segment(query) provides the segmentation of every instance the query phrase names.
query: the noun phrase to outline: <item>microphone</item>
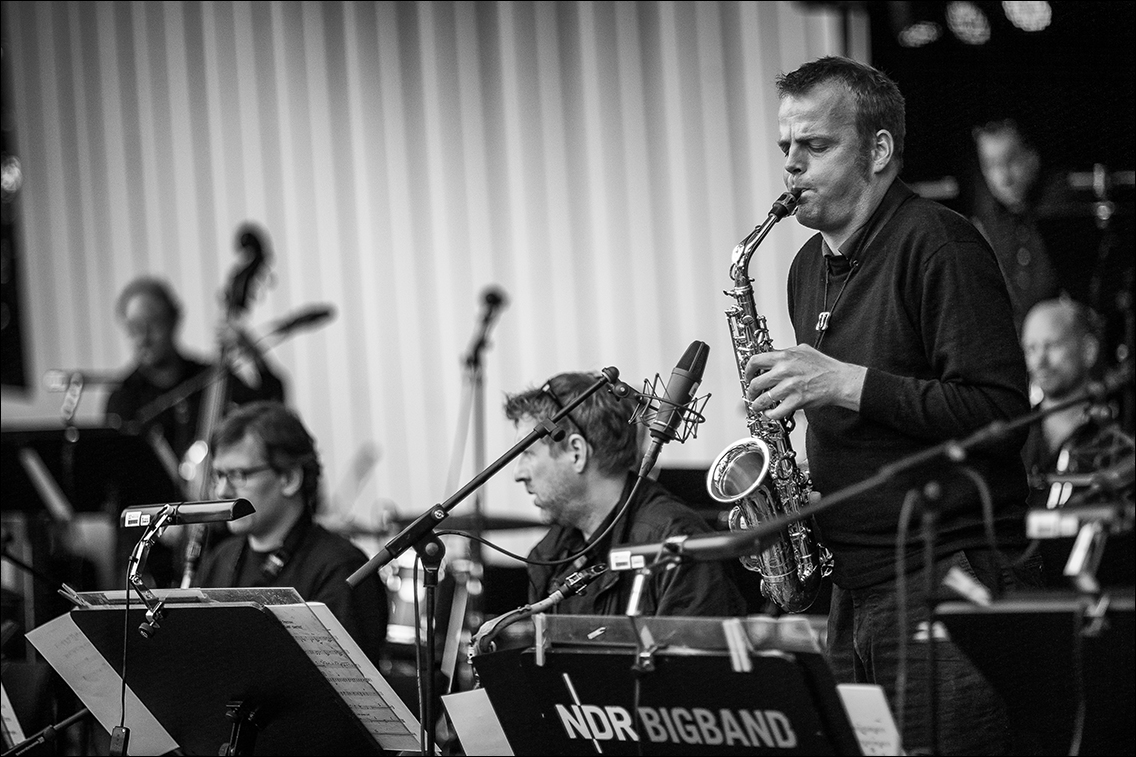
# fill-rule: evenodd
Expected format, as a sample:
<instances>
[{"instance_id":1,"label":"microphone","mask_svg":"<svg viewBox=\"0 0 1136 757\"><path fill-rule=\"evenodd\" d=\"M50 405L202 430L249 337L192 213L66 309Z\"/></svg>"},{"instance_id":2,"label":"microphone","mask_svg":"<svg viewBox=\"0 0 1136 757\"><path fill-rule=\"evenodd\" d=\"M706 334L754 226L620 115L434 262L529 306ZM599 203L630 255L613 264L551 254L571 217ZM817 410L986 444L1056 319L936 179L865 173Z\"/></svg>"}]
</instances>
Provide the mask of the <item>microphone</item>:
<instances>
[{"instance_id":1,"label":"microphone","mask_svg":"<svg viewBox=\"0 0 1136 757\"><path fill-rule=\"evenodd\" d=\"M279 322L273 327L271 333L283 336L289 334L293 331L302 328L308 328L320 325L334 316L336 310L330 305L310 305L295 312Z\"/></svg>"},{"instance_id":2,"label":"microphone","mask_svg":"<svg viewBox=\"0 0 1136 757\"><path fill-rule=\"evenodd\" d=\"M602 562L595 565L585 568L570 575L563 582L561 587L553 592L546 598L530 605L529 614L536 614L545 611L571 596L582 593L590 583L607 571L608 566Z\"/></svg>"},{"instance_id":3,"label":"microphone","mask_svg":"<svg viewBox=\"0 0 1136 757\"><path fill-rule=\"evenodd\" d=\"M687 426L693 423L695 427L702 420L696 408L688 408L691 403L696 401L695 394L703 376L710 347L706 343L696 340L690 344L673 371L667 383L663 397L659 398L659 408L650 426L651 444L641 464L640 476L646 475L653 467L663 444L676 439L685 440Z\"/></svg>"},{"instance_id":4,"label":"microphone","mask_svg":"<svg viewBox=\"0 0 1136 757\"><path fill-rule=\"evenodd\" d=\"M239 498L234 500L223 500L192 502L168 503L136 506L124 509L120 518L120 526L126 528L147 526L168 508L173 509L165 525L182 525L200 523L231 521L252 514L255 510L252 504L247 499Z\"/></svg>"},{"instance_id":5,"label":"microphone","mask_svg":"<svg viewBox=\"0 0 1136 757\"><path fill-rule=\"evenodd\" d=\"M46 391L53 392L60 392L67 391L72 383L77 383L81 385L104 385L111 386L121 384L121 379L117 376L112 374L89 372L79 370L57 369L50 369L44 372L43 384Z\"/></svg>"},{"instance_id":6,"label":"microphone","mask_svg":"<svg viewBox=\"0 0 1136 757\"><path fill-rule=\"evenodd\" d=\"M478 329L472 340L468 351L464 357L464 362L467 367L474 368L479 367L481 353L487 345L488 335L494 319L498 312L508 304L508 298L504 291L498 287L491 285L484 290L482 294L484 309Z\"/></svg>"},{"instance_id":7,"label":"microphone","mask_svg":"<svg viewBox=\"0 0 1136 757\"><path fill-rule=\"evenodd\" d=\"M547 598L531 604L522 606L484 623L472 637L469 648L469 658L493 650L493 639L508 626L536 614L544 612L558 604L566 598L583 592L590 583L607 571L607 565L599 563L574 573L564 580L561 587L550 594Z\"/></svg>"},{"instance_id":8,"label":"microphone","mask_svg":"<svg viewBox=\"0 0 1136 757\"><path fill-rule=\"evenodd\" d=\"M1068 483L1074 486L1088 486L1094 491L1119 491L1133 484L1136 479L1136 459L1129 458L1116 464L1090 473L1050 474L1045 477L1048 483Z\"/></svg>"},{"instance_id":9,"label":"microphone","mask_svg":"<svg viewBox=\"0 0 1136 757\"><path fill-rule=\"evenodd\" d=\"M488 320L496 310L503 308L508 305L508 299L506 294L501 288L494 286L490 286L485 289L482 295L483 301L486 307L485 319Z\"/></svg>"}]
</instances>

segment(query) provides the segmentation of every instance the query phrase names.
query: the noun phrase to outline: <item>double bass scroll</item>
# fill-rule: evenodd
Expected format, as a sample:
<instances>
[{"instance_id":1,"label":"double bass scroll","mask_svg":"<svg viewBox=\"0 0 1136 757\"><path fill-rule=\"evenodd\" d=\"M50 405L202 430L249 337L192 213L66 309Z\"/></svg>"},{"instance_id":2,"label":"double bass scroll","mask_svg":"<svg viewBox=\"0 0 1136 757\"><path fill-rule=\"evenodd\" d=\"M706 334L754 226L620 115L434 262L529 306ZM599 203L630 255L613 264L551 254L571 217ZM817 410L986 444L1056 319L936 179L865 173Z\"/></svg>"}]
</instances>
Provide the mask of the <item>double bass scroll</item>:
<instances>
[{"instance_id":1,"label":"double bass scroll","mask_svg":"<svg viewBox=\"0 0 1136 757\"><path fill-rule=\"evenodd\" d=\"M209 447L209 441L222 418L228 403L231 355L231 348L220 339L217 358L212 366L200 412L195 441L187 453L186 463L191 471L188 496L197 501L209 499L211 493L212 451ZM233 324L246 312L252 289L263 269L268 256L259 234L251 225L245 224L238 230L237 243L238 253L243 259L234 271L223 293L224 306L223 321L227 324ZM208 535L208 524L192 524L188 529L182 554L182 573L180 588L192 587Z\"/></svg>"}]
</instances>

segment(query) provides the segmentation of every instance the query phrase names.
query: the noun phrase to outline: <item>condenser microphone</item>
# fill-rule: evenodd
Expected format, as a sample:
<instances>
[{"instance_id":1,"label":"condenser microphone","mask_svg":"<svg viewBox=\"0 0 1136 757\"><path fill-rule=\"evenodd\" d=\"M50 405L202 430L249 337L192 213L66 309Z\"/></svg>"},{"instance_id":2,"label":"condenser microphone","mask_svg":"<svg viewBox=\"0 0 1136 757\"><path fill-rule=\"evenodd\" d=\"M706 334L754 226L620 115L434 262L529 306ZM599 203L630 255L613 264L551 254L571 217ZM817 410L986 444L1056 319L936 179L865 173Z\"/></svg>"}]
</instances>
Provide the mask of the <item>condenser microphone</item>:
<instances>
[{"instance_id":1,"label":"condenser microphone","mask_svg":"<svg viewBox=\"0 0 1136 757\"><path fill-rule=\"evenodd\" d=\"M148 526L168 508L172 510L165 525L182 525L200 523L231 521L251 514L255 511L253 505L247 499L240 498L233 500L225 500L155 504L130 507L123 510L120 521L123 528Z\"/></svg>"},{"instance_id":2,"label":"condenser microphone","mask_svg":"<svg viewBox=\"0 0 1136 757\"><path fill-rule=\"evenodd\" d=\"M694 399L704 373L710 346L697 340L690 344L673 371L668 381L656 415L650 426L651 444L643 460L640 471L641 476L647 475L653 467L662 445L679 437L680 432L687 420L688 406Z\"/></svg>"}]
</instances>

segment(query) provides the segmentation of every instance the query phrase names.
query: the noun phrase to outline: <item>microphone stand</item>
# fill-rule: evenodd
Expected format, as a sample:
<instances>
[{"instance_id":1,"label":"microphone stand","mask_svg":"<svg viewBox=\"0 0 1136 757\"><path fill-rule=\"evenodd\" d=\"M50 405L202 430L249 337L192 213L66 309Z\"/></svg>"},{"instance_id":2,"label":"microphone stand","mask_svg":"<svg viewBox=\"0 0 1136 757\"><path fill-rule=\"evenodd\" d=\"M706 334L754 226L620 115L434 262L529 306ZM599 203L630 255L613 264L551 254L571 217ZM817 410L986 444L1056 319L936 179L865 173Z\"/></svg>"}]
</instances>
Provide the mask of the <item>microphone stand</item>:
<instances>
[{"instance_id":1,"label":"microphone stand","mask_svg":"<svg viewBox=\"0 0 1136 757\"><path fill-rule=\"evenodd\" d=\"M942 459L957 464L965 463L970 449L1002 439L1018 429L1034 424L1050 415L1075 405L1100 401L1132 383L1133 367L1130 361L1077 394L1050 407L1031 412L1010 421L995 421L964 438L949 440L881 467L875 474L864 480L825 496L821 500L794 513L771 519L750 530L723 536L719 534L668 539L660 544L638 545L618 556L614 552L610 561L614 567L635 555L657 554L674 556L679 559L718 560L738 557L765 550L779 540L782 530L792 524L809 518L892 480L901 474ZM927 623L931 744L937 750L937 717L933 673L937 664L934 637L933 611L934 573L934 545L938 515L935 504L941 495L941 488L937 481L930 481L914 493L923 501L923 532L925 563L925 590L930 615Z\"/></svg>"},{"instance_id":2,"label":"microphone stand","mask_svg":"<svg viewBox=\"0 0 1136 757\"><path fill-rule=\"evenodd\" d=\"M486 455L484 377L482 357L489 344L488 337L496 316L502 307L503 299L491 291L485 298L485 309L463 361L464 375L468 392L472 422L473 450L473 464L475 471L484 469ZM465 579L465 602L461 608L461 618L450 617L450 629L454 634L445 641L454 651L453 668L450 672L450 686L452 691L458 668L457 661L463 631L467 628L478 629L483 621L486 580L482 546L478 539L470 539L468 547L468 574ZM479 488L474 494L471 535L481 537L485 529L485 511L482 493ZM443 671L448 666L448 648L443 659Z\"/></svg>"},{"instance_id":3,"label":"microphone stand","mask_svg":"<svg viewBox=\"0 0 1136 757\"><path fill-rule=\"evenodd\" d=\"M58 723L49 725L36 734L15 745L3 753L3 757L11 757L15 755L22 755L36 747L54 742L57 736L75 723L91 714L90 710L84 707Z\"/></svg>"},{"instance_id":4,"label":"microphone stand","mask_svg":"<svg viewBox=\"0 0 1136 757\"><path fill-rule=\"evenodd\" d=\"M994 421L966 437L949 440L880 467L876 473L868 478L822 497L819 501L796 512L771 519L750 530L723 535L694 536L680 540L669 540L663 544L665 550L695 559L714 560L737 557L766 549L779 539L782 530L793 523L807 519L890 481L899 475L944 458L953 463L963 463L967 458L970 449L999 440L1017 430L1036 423L1050 415L1075 405L1101 401L1132 382L1132 362L1127 362L1100 381L1094 382L1081 392L1050 407L1028 413L1010 421ZM645 549L655 549L657 545L647 545Z\"/></svg>"},{"instance_id":5,"label":"microphone stand","mask_svg":"<svg viewBox=\"0 0 1136 757\"><path fill-rule=\"evenodd\" d=\"M619 386L619 371L613 367L606 367L596 381L554 415L538 424L527 435L444 502L433 506L409 524L364 565L347 578L347 582L352 588L412 547L422 555L424 550L430 557L431 539L441 545L433 529L448 517L451 510L534 443L548 435L557 441L564 437L564 431L557 423L589 397L607 384ZM434 722L435 717L433 668L423 676L424 705L421 720L427 724L425 754L433 755L435 748ZM432 665L435 656L433 647L435 640L432 632L435 611L428 587L425 611L427 623L426 654L427 664Z\"/></svg>"}]
</instances>

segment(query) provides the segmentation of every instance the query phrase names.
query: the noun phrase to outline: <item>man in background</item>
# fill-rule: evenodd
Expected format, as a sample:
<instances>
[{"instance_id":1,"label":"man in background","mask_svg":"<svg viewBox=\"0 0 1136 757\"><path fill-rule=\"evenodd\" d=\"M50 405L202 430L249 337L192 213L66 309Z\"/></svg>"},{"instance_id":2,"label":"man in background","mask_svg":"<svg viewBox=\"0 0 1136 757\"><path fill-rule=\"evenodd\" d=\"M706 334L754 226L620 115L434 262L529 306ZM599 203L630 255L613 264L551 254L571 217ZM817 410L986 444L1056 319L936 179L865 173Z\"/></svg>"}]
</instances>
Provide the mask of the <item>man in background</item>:
<instances>
[{"instance_id":1,"label":"man in background","mask_svg":"<svg viewBox=\"0 0 1136 757\"><path fill-rule=\"evenodd\" d=\"M1036 302L1057 296L1060 291L1057 275L1038 223L1038 211L1044 189L1041 172L1041 159L1038 150L1017 122L1012 119L987 122L972 131L982 182L978 188L971 219L994 249L1010 295L1016 329L1020 333L1025 314Z\"/></svg>"},{"instance_id":2,"label":"man in background","mask_svg":"<svg viewBox=\"0 0 1136 757\"><path fill-rule=\"evenodd\" d=\"M245 498L256 508L254 514L226 523L232 535L215 546L204 558L197 580L201 587L294 587L305 601L325 603L377 666L386 636L389 609L386 590L376 572L352 588L346 579L368 561L363 552L344 537L331 533L313 520L318 508L322 465L313 439L296 414L277 402L255 402L237 408L224 419L213 438L214 460L212 471L215 498L222 499Z\"/></svg>"},{"instance_id":3,"label":"man in background","mask_svg":"<svg viewBox=\"0 0 1136 757\"><path fill-rule=\"evenodd\" d=\"M212 364L187 355L177 341L182 318L182 309L170 286L159 278L143 276L129 282L117 299L116 314L130 345L133 366L121 385L109 395L105 409L106 420L140 432L157 434L167 445L173 456L179 460L196 440L202 404L211 378ZM247 367L239 375L227 375L228 393L223 408L259 399L285 401L284 384L243 329L224 323L219 329L219 341L223 352L242 356Z\"/></svg>"},{"instance_id":4,"label":"man in background","mask_svg":"<svg viewBox=\"0 0 1136 757\"><path fill-rule=\"evenodd\" d=\"M1022 345L1032 384L1041 396L1033 409L1050 412L1032 426L1022 454L1031 482L1031 504L1035 507L1056 508L1086 496L1102 502L1132 501L1131 468L1125 480L1113 480L1108 473L1133 460L1133 440L1121 431L1117 408L1102 397L1056 409L1061 405L1087 393L1101 354L1098 318L1090 308L1069 298L1043 300L1030 310L1024 322ZM1133 585L1133 539L1131 533L1108 539L1095 577L1104 585ZM1063 571L1070 554L1073 539L1047 539L1039 543L1048 583L1054 587L1068 587L1069 581ZM1062 476L1073 479L1099 475L1096 485L1061 480Z\"/></svg>"}]
</instances>

